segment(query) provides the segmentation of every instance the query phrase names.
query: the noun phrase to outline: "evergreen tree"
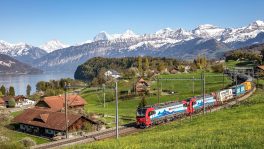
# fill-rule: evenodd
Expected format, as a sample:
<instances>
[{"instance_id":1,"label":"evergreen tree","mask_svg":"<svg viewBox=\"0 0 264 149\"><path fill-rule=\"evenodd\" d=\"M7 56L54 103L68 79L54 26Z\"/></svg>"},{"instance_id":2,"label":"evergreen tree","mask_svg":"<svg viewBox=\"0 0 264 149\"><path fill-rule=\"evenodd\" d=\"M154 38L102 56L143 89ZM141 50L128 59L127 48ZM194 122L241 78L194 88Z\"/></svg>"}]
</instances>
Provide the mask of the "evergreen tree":
<instances>
[{"instance_id":1,"label":"evergreen tree","mask_svg":"<svg viewBox=\"0 0 264 149\"><path fill-rule=\"evenodd\" d=\"M6 89L4 85L2 85L0 89L0 90L2 94L2 95L6 95Z\"/></svg>"},{"instance_id":2,"label":"evergreen tree","mask_svg":"<svg viewBox=\"0 0 264 149\"><path fill-rule=\"evenodd\" d=\"M144 71L147 71L149 68L149 62L147 56L145 59L144 67Z\"/></svg>"},{"instance_id":3,"label":"evergreen tree","mask_svg":"<svg viewBox=\"0 0 264 149\"><path fill-rule=\"evenodd\" d=\"M138 106L139 108L143 108L144 107L147 105L147 100L146 102L145 96L142 96L142 98Z\"/></svg>"},{"instance_id":4,"label":"evergreen tree","mask_svg":"<svg viewBox=\"0 0 264 149\"><path fill-rule=\"evenodd\" d=\"M27 87L27 91L26 89L27 96L30 96L31 91L31 87L28 83Z\"/></svg>"},{"instance_id":5,"label":"evergreen tree","mask_svg":"<svg viewBox=\"0 0 264 149\"><path fill-rule=\"evenodd\" d=\"M13 86L10 86L9 91L9 95L11 96L15 96L15 90Z\"/></svg>"},{"instance_id":6,"label":"evergreen tree","mask_svg":"<svg viewBox=\"0 0 264 149\"><path fill-rule=\"evenodd\" d=\"M140 55L138 58L138 69L141 74L142 72L142 57Z\"/></svg>"}]
</instances>

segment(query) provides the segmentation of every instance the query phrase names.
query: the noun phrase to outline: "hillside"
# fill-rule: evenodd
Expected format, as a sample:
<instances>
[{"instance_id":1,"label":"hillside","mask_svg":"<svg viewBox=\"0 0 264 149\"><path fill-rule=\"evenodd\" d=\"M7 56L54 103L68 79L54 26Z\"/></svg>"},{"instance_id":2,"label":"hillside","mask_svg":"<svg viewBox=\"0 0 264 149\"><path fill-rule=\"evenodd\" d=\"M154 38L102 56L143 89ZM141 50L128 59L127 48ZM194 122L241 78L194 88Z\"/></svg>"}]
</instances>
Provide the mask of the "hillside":
<instances>
[{"instance_id":1,"label":"hillside","mask_svg":"<svg viewBox=\"0 0 264 149\"><path fill-rule=\"evenodd\" d=\"M38 69L32 67L13 58L10 58L12 57L6 55L0 54L0 74L29 74L42 73L42 71Z\"/></svg>"},{"instance_id":2,"label":"hillside","mask_svg":"<svg viewBox=\"0 0 264 149\"><path fill-rule=\"evenodd\" d=\"M138 65L138 58L140 57L134 57L114 58L110 58L96 57L86 61L86 62L78 66L76 72L75 70L74 78L80 80L87 81L91 81L100 74L101 69L102 70L107 71L105 70L113 69L119 72L120 73L126 74L128 69L132 67L137 67ZM164 66L176 67L181 62L176 59L168 58L147 57L141 58L142 62L142 69L144 66L146 58L148 59L148 67L153 70L157 69L161 62ZM132 77L132 75L128 75L128 77Z\"/></svg>"},{"instance_id":3,"label":"hillside","mask_svg":"<svg viewBox=\"0 0 264 149\"><path fill-rule=\"evenodd\" d=\"M103 141L82 145L73 146L68 148L92 148L96 149L107 148L174 148L262 148L264 143L264 121L262 121L264 117L263 113L264 103L262 99L263 94L263 90L257 92L251 97L237 106L235 106L229 109L225 109L214 113L209 113L204 116L193 117L191 121L188 119L181 121L175 122L165 125L158 126L154 128L147 129L142 132L120 138L117 142L115 139L110 139Z\"/></svg>"}]
</instances>

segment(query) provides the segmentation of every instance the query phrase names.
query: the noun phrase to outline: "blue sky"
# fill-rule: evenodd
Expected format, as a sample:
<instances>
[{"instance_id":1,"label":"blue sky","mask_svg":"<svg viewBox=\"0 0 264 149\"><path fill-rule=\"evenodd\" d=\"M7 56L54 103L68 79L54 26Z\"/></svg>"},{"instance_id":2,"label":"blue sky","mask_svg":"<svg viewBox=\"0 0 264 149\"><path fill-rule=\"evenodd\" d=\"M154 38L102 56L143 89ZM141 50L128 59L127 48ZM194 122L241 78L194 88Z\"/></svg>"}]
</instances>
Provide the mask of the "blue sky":
<instances>
[{"instance_id":1,"label":"blue sky","mask_svg":"<svg viewBox=\"0 0 264 149\"><path fill-rule=\"evenodd\" d=\"M244 26L255 20L264 20L264 0L175 0L89 0L0 0L0 40L4 40L12 43L21 42L25 42L37 46L49 40L57 39L68 44L73 44L82 42L93 38L99 32L103 30L109 33L120 33L125 32L128 28L139 34L151 33L163 28L169 27L175 29L177 28L192 29L201 24L207 23L223 27L239 27Z\"/></svg>"}]
</instances>

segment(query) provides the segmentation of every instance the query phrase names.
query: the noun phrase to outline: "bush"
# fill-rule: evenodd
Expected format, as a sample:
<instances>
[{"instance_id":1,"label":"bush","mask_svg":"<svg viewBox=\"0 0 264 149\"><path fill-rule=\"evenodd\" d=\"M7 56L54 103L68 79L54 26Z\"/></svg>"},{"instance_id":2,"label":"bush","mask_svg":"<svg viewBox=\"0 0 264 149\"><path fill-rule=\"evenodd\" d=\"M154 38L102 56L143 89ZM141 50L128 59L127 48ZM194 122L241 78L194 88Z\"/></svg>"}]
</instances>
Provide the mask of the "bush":
<instances>
[{"instance_id":1,"label":"bush","mask_svg":"<svg viewBox=\"0 0 264 149\"><path fill-rule=\"evenodd\" d=\"M8 107L10 108L14 108L16 104L15 100L13 99L15 98L10 98L8 101Z\"/></svg>"},{"instance_id":2,"label":"bush","mask_svg":"<svg viewBox=\"0 0 264 149\"><path fill-rule=\"evenodd\" d=\"M28 137L23 138L20 142L26 147L30 147L36 145L36 142L30 138Z\"/></svg>"},{"instance_id":3,"label":"bush","mask_svg":"<svg viewBox=\"0 0 264 149\"><path fill-rule=\"evenodd\" d=\"M91 132L93 129L93 127L91 123L85 123L83 129L85 132Z\"/></svg>"},{"instance_id":4,"label":"bush","mask_svg":"<svg viewBox=\"0 0 264 149\"><path fill-rule=\"evenodd\" d=\"M211 66L212 71L218 73L222 73L224 70L224 66L221 62L221 64L216 64Z\"/></svg>"}]
</instances>

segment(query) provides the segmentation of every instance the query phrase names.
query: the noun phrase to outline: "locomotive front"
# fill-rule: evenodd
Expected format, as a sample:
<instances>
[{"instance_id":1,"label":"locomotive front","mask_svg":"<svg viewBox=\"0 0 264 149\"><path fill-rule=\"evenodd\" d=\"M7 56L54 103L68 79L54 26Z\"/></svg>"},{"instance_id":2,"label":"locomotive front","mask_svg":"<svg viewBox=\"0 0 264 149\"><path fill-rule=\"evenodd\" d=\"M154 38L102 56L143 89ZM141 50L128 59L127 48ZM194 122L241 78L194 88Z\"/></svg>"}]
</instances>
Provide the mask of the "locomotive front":
<instances>
[{"instance_id":1,"label":"locomotive front","mask_svg":"<svg viewBox=\"0 0 264 149\"><path fill-rule=\"evenodd\" d=\"M150 117L149 112L154 110L153 108L147 107L140 107L139 109L138 107L136 114L137 126L142 127L147 127L151 125L151 121Z\"/></svg>"}]
</instances>

